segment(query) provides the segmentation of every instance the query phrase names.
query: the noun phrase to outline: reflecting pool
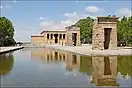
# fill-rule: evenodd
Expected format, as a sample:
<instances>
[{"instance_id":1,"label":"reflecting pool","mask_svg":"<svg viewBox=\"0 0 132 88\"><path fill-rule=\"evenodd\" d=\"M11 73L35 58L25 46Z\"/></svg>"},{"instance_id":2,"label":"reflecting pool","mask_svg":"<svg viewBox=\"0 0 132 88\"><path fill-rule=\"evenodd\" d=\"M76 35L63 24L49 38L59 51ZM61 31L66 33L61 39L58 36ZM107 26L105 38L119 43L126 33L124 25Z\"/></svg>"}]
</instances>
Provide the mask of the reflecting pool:
<instances>
[{"instance_id":1,"label":"reflecting pool","mask_svg":"<svg viewBox=\"0 0 132 88\"><path fill-rule=\"evenodd\" d=\"M104 57L100 56L96 56L92 57L86 56L77 55L72 53L60 51L52 50L44 48L24 48L24 49L9 53L1 55L0 56L0 87L87 87L108 86L129 87L131 87L132 77L132 56L109 56Z\"/></svg>"}]
</instances>

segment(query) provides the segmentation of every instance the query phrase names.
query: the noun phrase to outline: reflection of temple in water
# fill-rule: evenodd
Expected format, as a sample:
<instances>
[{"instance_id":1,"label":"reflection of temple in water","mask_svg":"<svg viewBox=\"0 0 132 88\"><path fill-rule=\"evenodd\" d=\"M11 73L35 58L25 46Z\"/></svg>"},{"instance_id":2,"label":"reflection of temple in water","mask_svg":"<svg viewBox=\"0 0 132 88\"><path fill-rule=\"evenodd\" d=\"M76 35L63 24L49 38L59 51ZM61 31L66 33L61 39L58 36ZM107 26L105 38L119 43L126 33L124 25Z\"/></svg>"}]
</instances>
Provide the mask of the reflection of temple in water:
<instances>
[{"instance_id":1,"label":"reflection of temple in water","mask_svg":"<svg viewBox=\"0 0 132 88\"><path fill-rule=\"evenodd\" d=\"M40 49L36 51L32 51L31 56L33 57L31 58L36 57L37 57L41 59L42 61L49 62L57 61L66 63L66 70L67 68L70 72L71 71L75 68L77 68L80 72L84 72L88 74L88 76L92 77L91 82L95 84L97 86L116 86L119 84L116 84L117 66L117 56L105 57L93 57L83 56L75 55L71 53L59 51L52 50L46 49Z\"/></svg>"},{"instance_id":2,"label":"reflection of temple in water","mask_svg":"<svg viewBox=\"0 0 132 88\"><path fill-rule=\"evenodd\" d=\"M0 55L0 76L3 75L9 74L9 73L12 69L14 60L13 55L11 55L10 53L7 55L2 54L4 55Z\"/></svg>"},{"instance_id":3,"label":"reflection of temple in water","mask_svg":"<svg viewBox=\"0 0 132 88\"><path fill-rule=\"evenodd\" d=\"M40 48L36 50L33 50L31 53L31 57L34 58L35 58L35 57L40 59L45 62L62 62L66 63L66 69L69 70L74 70L72 69L76 68L80 69L80 56L78 55L74 55L71 53L59 51L51 50L45 48L45 49Z\"/></svg>"},{"instance_id":4,"label":"reflection of temple in water","mask_svg":"<svg viewBox=\"0 0 132 88\"><path fill-rule=\"evenodd\" d=\"M117 65L117 56L113 56L111 57L92 57L92 65L93 69L92 74L93 78L92 82L96 84L96 86L118 86L118 84L116 84L116 79Z\"/></svg>"}]
</instances>

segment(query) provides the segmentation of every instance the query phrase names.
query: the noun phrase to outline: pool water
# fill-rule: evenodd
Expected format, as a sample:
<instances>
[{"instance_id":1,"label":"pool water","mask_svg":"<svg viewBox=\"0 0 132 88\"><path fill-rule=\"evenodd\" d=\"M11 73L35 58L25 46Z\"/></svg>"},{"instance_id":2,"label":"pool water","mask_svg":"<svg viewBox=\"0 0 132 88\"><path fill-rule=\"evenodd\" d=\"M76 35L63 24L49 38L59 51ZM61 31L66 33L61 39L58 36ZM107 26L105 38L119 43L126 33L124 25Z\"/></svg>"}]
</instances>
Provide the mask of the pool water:
<instances>
[{"instance_id":1,"label":"pool water","mask_svg":"<svg viewBox=\"0 0 132 88\"><path fill-rule=\"evenodd\" d=\"M100 56L96 56L92 57L88 56L83 56L67 52L52 50L44 48L26 48L13 52L1 55L0 56L0 87L87 87L108 86L130 87L132 86L132 56L104 56L106 57Z\"/></svg>"}]
</instances>

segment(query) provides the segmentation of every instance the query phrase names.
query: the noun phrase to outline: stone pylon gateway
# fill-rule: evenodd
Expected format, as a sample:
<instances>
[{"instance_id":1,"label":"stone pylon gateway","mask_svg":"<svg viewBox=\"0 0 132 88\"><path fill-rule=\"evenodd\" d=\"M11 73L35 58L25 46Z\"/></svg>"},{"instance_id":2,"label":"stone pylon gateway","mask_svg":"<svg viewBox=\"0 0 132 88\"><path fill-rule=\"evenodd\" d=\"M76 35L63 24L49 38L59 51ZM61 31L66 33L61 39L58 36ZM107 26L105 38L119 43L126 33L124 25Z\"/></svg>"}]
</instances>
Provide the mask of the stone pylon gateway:
<instances>
[{"instance_id":1,"label":"stone pylon gateway","mask_svg":"<svg viewBox=\"0 0 132 88\"><path fill-rule=\"evenodd\" d=\"M116 25L118 18L119 17L113 16L110 16L106 17L97 17L97 20L94 21L93 29L92 32L93 30L92 37L92 49L94 50L98 50L113 49L117 49L117 30Z\"/></svg>"}]
</instances>

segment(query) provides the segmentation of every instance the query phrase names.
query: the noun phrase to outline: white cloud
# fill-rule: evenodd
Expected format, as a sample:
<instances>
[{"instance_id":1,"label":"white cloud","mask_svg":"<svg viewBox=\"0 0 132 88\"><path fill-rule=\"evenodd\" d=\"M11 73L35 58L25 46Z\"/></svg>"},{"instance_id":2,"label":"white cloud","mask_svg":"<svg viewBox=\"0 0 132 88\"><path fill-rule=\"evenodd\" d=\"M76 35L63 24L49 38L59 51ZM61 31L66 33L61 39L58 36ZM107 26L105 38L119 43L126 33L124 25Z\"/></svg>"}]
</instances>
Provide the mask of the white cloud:
<instances>
[{"instance_id":1,"label":"white cloud","mask_svg":"<svg viewBox=\"0 0 132 88\"><path fill-rule=\"evenodd\" d=\"M64 29L64 27L69 26L75 24L78 20L87 16L89 15L79 14L75 13L77 12L73 12L71 13L64 13L64 16L69 17L65 20L61 20L58 22L51 20L44 20L40 23L40 27L44 30L48 30L59 29L57 30L61 29Z\"/></svg>"},{"instance_id":2,"label":"white cloud","mask_svg":"<svg viewBox=\"0 0 132 88\"><path fill-rule=\"evenodd\" d=\"M13 0L12 3L17 3L17 1L15 0Z\"/></svg>"},{"instance_id":3,"label":"white cloud","mask_svg":"<svg viewBox=\"0 0 132 88\"><path fill-rule=\"evenodd\" d=\"M96 13L103 10L103 9L100 8L95 6L88 6L86 9L87 11L92 13Z\"/></svg>"},{"instance_id":4,"label":"white cloud","mask_svg":"<svg viewBox=\"0 0 132 88\"><path fill-rule=\"evenodd\" d=\"M79 19L85 18L90 15L86 14L77 14L77 12L73 12L71 13L64 13L64 16L69 17L65 20L61 20L57 22L53 20L43 20L40 24L40 28L41 26L42 30L55 30L53 29L58 30L64 29L64 27L72 25L76 23Z\"/></svg>"},{"instance_id":5,"label":"white cloud","mask_svg":"<svg viewBox=\"0 0 132 88\"><path fill-rule=\"evenodd\" d=\"M40 28L41 26L42 30L47 30L60 29L64 27L58 22L56 22L52 20L48 20L48 21L45 20L40 23Z\"/></svg>"},{"instance_id":6,"label":"white cloud","mask_svg":"<svg viewBox=\"0 0 132 88\"><path fill-rule=\"evenodd\" d=\"M54 24L54 21L52 20L48 20L50 21L42 21L40 24L41 27L45 27L50 26Z\"/></svg>"},{"instance_id":7,"label":"white cloud","mask_svg":"<svg viewBox=\"0 0 132 88\"><path fill-rule=\"evenodd\" d=\"M89 14L85 14L74 12L72 13L64 13L64 17L65 16L69 18L69 20L78 20L83 18L87 18L85 17L89 16Z\"/></svg>"},{"instance_id":8,"label":"white cloud","mask_svg":"<svg viewBox=\"0 0 132 88\"><path fill-rule=\"evenodd\" d=\"M75 1L75 3L79 3L79 1Z\"/></svg>"},{"instance_id":9,"label":"white cloud","mask_svg":"<svg viewBox=\"0 0 132 88\"><path fill-rule=\"evenodd\" d=\"M4 8L3 7L3 5L0 5L0 9Z\"/></svg>"},{"instance_id":10,"label":"white cloud","mask_svg":"<svg viewBox=\"0 0 132 88\"><path fill-rule=\"evenodd\" d=\"M61 24L65 26L69 26L75 23L75 21L73 20L63 20L62 19Z\"/></svg>"},{"instance_id":11,"label":"white cloud","mask_svg":"<svg viewBox=\"0 0 132 88\"><path fill-rule=\"evenodd\" d=\"M65 28L63 27L69 26L75 23L75 21L71 20L63 20L58 22L51 20L47 21L42 21L40 24L40 28L41 26L42 30L61 30Z\"/></svg>"},{"instance_id":12,"label":"white cloud","mask_svg":"<svg viewBox=\"0 0 132 88\"><path fill-rule=\"evenodd\" d=\"M77 13L75 12L71 13L64 13L64 16L69 17L73 17L77 16Z\"/></svg>"},{"instance_id":13,"label":"white cloud","mask_svg":"<svg viewBox=\"0 0 132 88\"><path fill-rule=\"evenodd\" d=\"M39 20L43 20L47 18L45 17L39 17Z\"/></svg>"},{"instance_id":14,"label":"white cloud","mask_svg":"<svg viewBox=\"0 0 132 88\"><path fill-rule=\"evenodd\" d=\"M122 16L128 16L126 17L132 16L132 11L130 9L126 8L123 8L119 9L116 13L117 15Z\"/></svg>"},{"instance_id":15,"label":"white cloud","mask_svg":"<svg viewBox=\"0 0 132 88\"><path fill-rule=\"evenodd\" d=\"M18 42L18 41L23 42L30 42L31 40L31 35L35 34L36 35L40 33L41 29L35 25L32 26L31 24L31 26L29 25L18 23L13 23L14 25L13 24L15 31L14 39Z\"/></svg>"},{"instance_id":16,"label":"white cloud","mask_svg":"<svg viewBox=\"0 0 132 88\"><path fill-rule=\"evenodd\" d=\"M93 19L97 19L97 17L95 16L89 16Z\"/></svg>"}]
</instances>

